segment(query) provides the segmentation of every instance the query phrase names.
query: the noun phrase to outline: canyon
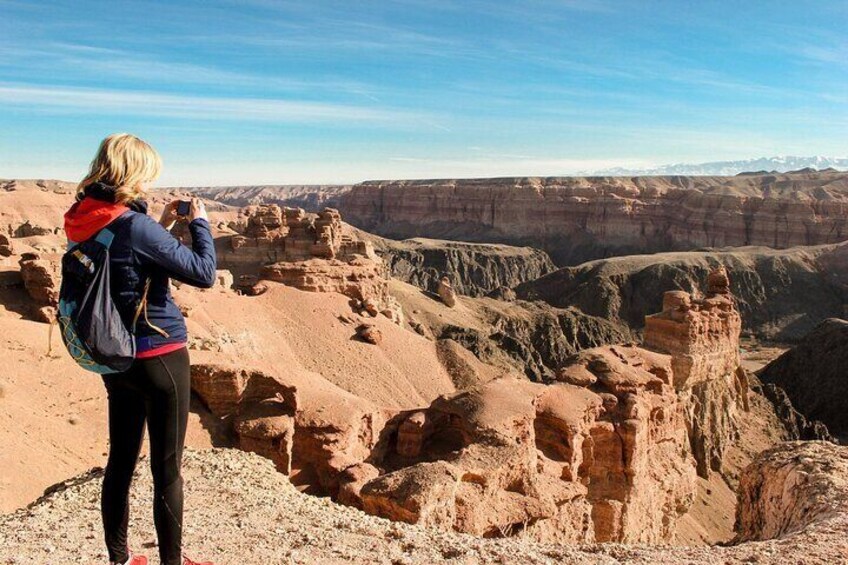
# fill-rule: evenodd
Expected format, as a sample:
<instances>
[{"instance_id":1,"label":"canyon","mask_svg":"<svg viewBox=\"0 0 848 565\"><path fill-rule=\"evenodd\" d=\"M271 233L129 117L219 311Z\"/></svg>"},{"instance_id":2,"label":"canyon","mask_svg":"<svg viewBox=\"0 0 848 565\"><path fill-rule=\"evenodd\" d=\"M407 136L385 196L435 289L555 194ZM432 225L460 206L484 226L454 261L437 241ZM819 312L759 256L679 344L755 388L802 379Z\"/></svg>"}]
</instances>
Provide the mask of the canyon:
<instances>
[{"instance_id":1,"label":"canyon","mask_svg":"<svg viewBox=\"0 0 848 565\"><path fill-rule=\"evenodd\" d=\"M320 206L312 212L261 199L240 208L217 202L209 205L219 262L218 284L206 291L175 284L173 294L189 325L193 400L186 459L195 546L223 552L222 564L247 551L250 559L325 559L338 554L340 562L547 562L721 562L848 559L844 533L848 519L846 450L826 440L839 433L837 384L819 387L793 382L801 362L838 384L829 361L837 358L842 322L830 322L755 375L745 368L743 339L796 339L845 308L845 250L838 242L790 249L751 248L612 258L557 270L545 251L507 245L420 239L393 241L350 226L345 210ZM51 534L60 522L82 554L97 559L90 505L100 474L84 470L101 462L105 443L104 392L61 352L46 350L63 236L55 226L72 193L61 182L2 181L15 190L0 191L0 217L5 235L0 260L0 330L11 372L0 378L0 439L11 448L0 456L3 516L0 520L0 558L63 556L68 549ZM132 504L145 502L146 471L140 467ZM805 395L834 402L826 411L813 412ZM224 534L211 538L222 515L229 515ZM140 534L152 538L152 524L143 516ZM176 226L174 235L187 242L185 226ZM152 203L155 210L169 197L161 193ZM308 532L308 541L296 542L297 532Z\"/></svg>"}]
</instances>

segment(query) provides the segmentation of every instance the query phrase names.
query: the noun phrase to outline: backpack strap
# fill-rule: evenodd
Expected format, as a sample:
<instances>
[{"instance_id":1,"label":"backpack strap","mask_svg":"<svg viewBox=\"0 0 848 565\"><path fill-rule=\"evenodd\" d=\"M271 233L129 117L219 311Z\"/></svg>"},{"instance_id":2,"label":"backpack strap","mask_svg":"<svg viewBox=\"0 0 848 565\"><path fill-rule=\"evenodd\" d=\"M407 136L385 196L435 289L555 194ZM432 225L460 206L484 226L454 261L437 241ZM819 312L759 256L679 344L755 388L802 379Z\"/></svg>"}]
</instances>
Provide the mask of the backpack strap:
<instances>
[{"instance_id":1,"label":"backpack strap","mask_svg":"<svg viewBox=\"0 0 848 565\"><path fill-rule=\"evenodd\" d=\"M96 241L102 245L107 249L110 248L116 234L107 227L105 227L99 231L95 238Z\"/></svg>"}]
</instances>

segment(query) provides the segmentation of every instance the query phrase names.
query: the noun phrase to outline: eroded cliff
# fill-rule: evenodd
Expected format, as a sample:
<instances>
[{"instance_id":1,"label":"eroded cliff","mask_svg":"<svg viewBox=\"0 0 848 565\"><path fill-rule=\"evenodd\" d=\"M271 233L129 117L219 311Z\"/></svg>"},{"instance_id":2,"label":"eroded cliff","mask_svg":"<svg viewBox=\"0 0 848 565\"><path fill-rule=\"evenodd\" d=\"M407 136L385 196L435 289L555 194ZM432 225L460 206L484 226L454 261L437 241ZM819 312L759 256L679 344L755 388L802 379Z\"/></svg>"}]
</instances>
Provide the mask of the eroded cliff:
<instances>
[{"instance_id":1,"label":"eroded cliff","mask_svg":"<svg viewBox=\"0 0 848 565\"><path fill-rule=\"evenodd\" d=\"M572 265L593 259L618 255L714 247L760 245L779 248L839 242L848 237L848 174L836 172L803 172L729 177L567 177L394 181L375 181L358 184L340 198L338 206L353 224L368 231L392 238L424 237L533 246L547 251L558 265Z\"/></svg>"},{"instance_id":2,"label":"eroded cliff","mask_svg":"<svg viewBox=\"0 0 848 565\"><path fill-rule=\"evenodd\" d=\"M611 258L560 269L536 280L521 284L516 289L517 297L527 300L542 300L554 306L574 306L587 313L636 330L644 328L644 313L661 309L664 290L676 289L691 293L700 293L700 284L714 267L722 266L732 273L730 287L742 318L744 333L761 339L787 342L801 339L824 319L842 316L848 301L848 281L843 274L848 263L848 244L831 245L777 250L762 248L749 248L715 251L697 251Z\"/></svg>"}]
</instances>

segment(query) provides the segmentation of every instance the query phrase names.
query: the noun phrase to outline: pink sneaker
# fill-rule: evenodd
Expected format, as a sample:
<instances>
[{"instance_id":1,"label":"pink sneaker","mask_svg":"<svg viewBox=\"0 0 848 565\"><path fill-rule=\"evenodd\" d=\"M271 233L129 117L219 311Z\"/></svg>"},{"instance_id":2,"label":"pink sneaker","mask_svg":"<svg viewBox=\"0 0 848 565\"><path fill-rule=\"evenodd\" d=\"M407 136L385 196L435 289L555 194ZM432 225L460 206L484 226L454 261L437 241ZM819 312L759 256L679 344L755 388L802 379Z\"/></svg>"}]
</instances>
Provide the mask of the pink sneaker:
<instances>
[{"instance_id":1,"label":"pink sneaker","mask_svg":"<svg viewBox=\"0 0 848 565\"><path fill-rule=\"evenodd\" d=\"M112 565L148 565L148 559L144 556L138 555L134 555L130 550L128 560L122 564L121 563L111 562Z\"/></svg>"},{"instance_id":2,"label":"pink sneaker","mask_svg":"<svg viewBox=\"0 0 848 565\"><path fill-rule=\"evenodd\" d=\"M211 562L197 562L193 561L187 557L183 556L183 565L215 565Z\"/></svg>"}]
</instances>

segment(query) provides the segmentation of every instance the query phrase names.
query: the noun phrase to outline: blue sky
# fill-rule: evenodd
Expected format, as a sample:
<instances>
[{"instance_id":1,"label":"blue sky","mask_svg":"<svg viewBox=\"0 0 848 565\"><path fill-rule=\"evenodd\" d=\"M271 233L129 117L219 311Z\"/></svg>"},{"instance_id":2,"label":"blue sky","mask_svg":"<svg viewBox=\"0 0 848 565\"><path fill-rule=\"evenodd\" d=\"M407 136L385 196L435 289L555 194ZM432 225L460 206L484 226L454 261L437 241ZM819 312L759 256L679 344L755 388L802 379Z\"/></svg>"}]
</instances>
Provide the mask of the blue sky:
<instances>
[{"instance_id":1,"label":"blue sky","mask_svg":"<svg viewBox=\"0 0 848 565\"><path fill-rule=\"evenodd\" d=\"M700 1L526 0L522 1L436 0L328 1L222 0L166 2L0 0L0 177L81 179L100 139L110 132L130 131L154 144L166 160L162 185L201 185L356 182L364 179L564 174L619 165L632 167L675 162L697 162L785 154L848 157L848 1Z\"/></svg>"}]
</instances>

